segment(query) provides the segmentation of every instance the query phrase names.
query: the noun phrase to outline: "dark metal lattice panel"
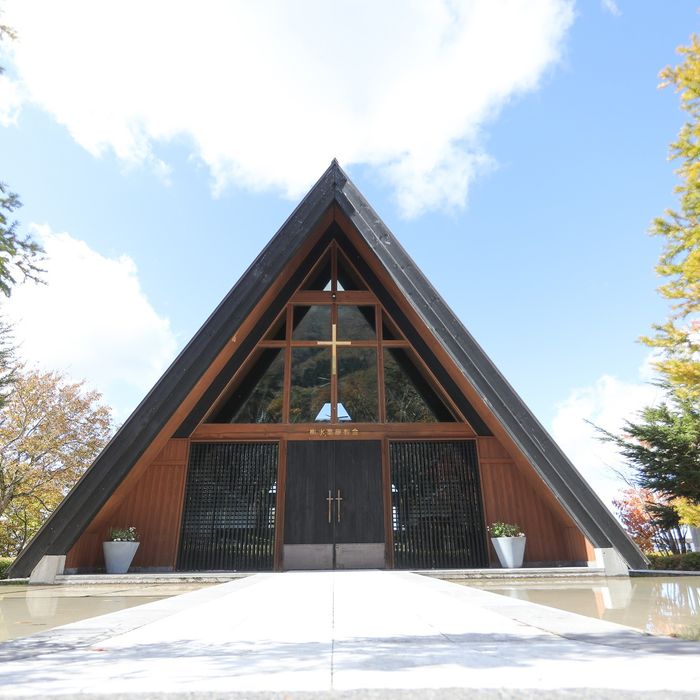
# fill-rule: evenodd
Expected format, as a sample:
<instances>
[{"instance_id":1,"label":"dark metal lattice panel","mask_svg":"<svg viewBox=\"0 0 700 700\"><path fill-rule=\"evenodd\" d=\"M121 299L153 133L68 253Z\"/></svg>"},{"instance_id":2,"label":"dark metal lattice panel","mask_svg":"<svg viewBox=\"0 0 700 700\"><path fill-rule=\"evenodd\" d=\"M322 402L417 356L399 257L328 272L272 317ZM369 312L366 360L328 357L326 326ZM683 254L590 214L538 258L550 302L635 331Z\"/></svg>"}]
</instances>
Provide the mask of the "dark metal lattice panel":
<instances>
[{"instance_id":1,"label":"dark metal lattice panel","mask_svg":"<svg viewBox=\"0 0 700 700\"><path fill-rule=\"evenodd\" d=\"M396 568L480 568L489 566L475 441L422 441L418 442L390 442L393 518L394 561Z\"/></svg>"},{"instance_id":2,"label":"dark metal lattice panel","mask_svg":"<svg viewBox=\"0 0 700 700\"><path fill-rule=\"evenodd\" d=\"M191 447L186 489L178 565L178 570L273 570L276 488L278 457L278 443L194 443Z\"/></svg>"}]
</instances>

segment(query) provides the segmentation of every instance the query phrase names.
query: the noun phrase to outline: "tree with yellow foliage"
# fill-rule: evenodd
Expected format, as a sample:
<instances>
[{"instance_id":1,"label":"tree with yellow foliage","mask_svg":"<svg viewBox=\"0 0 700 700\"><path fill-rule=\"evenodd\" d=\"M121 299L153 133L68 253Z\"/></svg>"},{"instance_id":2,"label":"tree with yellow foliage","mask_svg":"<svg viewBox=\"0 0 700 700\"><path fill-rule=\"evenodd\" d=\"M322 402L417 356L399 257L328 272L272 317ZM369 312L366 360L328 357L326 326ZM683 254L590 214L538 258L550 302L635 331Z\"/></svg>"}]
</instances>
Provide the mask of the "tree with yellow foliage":
<instances>
[{"instance_id":1,"label":"tree with yellow foliage","mask_svg":"<svg viewBox=\"0 0 700 700\"><path fill-rule=\"evenodd\" d=\"M60 502L108 441L112 431L111 411L100 403L100 393L85 390L83 384L69 383L57 372L23 371L20 367L17 371L4 405L0 409L0 556L15 556Z\"/></svg>"},{"instance_id":2,"label":"tree with yellow foliage","mask_svg":"<svg viewBox=\"0 0 700 700\"><path fill-rule=\"evenodd\" d=\"M682 162L677 172L682 182L675 188L679 196L679 210L668 210L653 222L652 233L666 239L656 272L667 280L659 289L660 293L673 302L671 314L666 323L654 326L656 333L653 337L642 339L650 345L662 349L662 356L657 363L657 369L680 397L700 401L700 39L693 35L689 46L680 47L679 52L685 59L676 67L668 67L661 72L662 86L673 86L680 95L682 109L691 117L683 126L676 141L671 144L671 158Z\"/></svg>"},{"instance_id":3,"label":"tree with yellow foliage","mask_svg":"<svg viewBox=\"0 0 700 700\"><path fill-rule=\"evenodd\" d=\"M692 527L700 528L700 503L694 502L687 498L679 497L670 502L671 504L678 515L680 524Z\"/></svg>"}]
</instances>

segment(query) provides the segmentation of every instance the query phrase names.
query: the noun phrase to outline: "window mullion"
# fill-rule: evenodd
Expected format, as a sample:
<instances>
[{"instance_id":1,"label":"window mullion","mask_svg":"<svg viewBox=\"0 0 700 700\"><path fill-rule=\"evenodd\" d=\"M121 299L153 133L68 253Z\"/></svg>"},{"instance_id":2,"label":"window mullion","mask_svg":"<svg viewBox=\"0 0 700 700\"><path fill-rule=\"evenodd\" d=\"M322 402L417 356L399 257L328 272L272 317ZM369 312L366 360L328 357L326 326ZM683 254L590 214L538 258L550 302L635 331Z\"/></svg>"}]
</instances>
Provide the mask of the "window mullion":
<instances>
[{"instance_id":1,"label":"window mullion","mask_svg":"<svg viewBox=\"0 0 700 700\"><path fill-rule=\"evenodd\" d=\"M336 364L336 373L331 373L331 423L338 423L338 418L337 402L338 400L338 386L337 363ZM331 314L332 324L337 324L337 304L333 302ZM335 275L333 278L335 285ZM333 260L335 261L336 257L334 256Z\"/></svg>"}]
</instances>

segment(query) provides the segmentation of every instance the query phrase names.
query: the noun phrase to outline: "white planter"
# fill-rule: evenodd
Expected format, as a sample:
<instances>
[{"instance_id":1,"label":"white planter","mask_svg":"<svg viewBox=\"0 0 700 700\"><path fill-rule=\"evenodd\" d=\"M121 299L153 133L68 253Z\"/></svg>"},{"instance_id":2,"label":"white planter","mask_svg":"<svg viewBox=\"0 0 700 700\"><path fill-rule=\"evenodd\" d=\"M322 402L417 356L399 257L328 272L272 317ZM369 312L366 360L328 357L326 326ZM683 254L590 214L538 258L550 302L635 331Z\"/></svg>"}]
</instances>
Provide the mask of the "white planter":
<instances>
[{"instance_id":1,"label":"white planter","mask_svg":"<svg viewBox=\"0 0 700 700\"><path fill-rule=\"evenodd\" d=\"M525 536L519 537L506 537L490 538L499 559L500 563L503 568L517 568L521 567L523 563L526 540Z\"/></svg>"},{"instance_id":2,"label":"white planter","mask_svg":"<svg viewBox=\"0 0 700 700\"><path fill-rule=\"evenodd\" d=\"M127 573L133 559L139 546L140 542L124 542L108 541L103 543L103 547L106 569L106 573L111 574L120 574Z\"/></svg>"}]
</instances>

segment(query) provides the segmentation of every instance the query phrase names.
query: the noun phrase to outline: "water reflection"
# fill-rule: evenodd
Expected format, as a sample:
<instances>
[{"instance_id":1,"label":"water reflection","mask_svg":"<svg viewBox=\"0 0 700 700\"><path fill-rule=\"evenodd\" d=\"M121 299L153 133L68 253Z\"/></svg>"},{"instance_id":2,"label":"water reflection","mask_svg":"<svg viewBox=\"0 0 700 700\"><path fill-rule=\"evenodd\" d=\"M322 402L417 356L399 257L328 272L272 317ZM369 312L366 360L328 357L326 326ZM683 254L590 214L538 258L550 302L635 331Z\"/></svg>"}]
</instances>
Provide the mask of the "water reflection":
<instances>
[{"instance_id":1,"label":"water reflection","mask_svg":"<svg viewBox=\"0 0 700 700\"><path fill-rule=\"evenodd\" d=\"M454 581L504 595L569 611L629 626L651 634L679 636L696 639L700 638L700 576L672 577L642 577L598 579L582 581L567 580L551 581L524 581L520 583L500 581L478 582Z\"/></svg>"},{"instance_id":2,"label":"water reflection","mask_svg":"<svg viewBox=\"0 0 700 700\"><path fill-rule=\"evenodd\" d=\"M96 585L62 586L0 585L0 641L21 637L73 622L158 600L201 588L207 584L192 584Z\"/></svg>"}]
</instances>

